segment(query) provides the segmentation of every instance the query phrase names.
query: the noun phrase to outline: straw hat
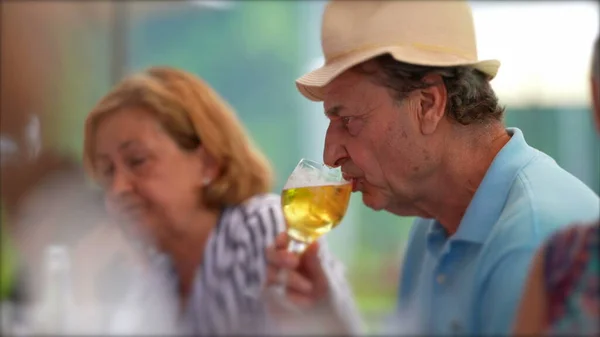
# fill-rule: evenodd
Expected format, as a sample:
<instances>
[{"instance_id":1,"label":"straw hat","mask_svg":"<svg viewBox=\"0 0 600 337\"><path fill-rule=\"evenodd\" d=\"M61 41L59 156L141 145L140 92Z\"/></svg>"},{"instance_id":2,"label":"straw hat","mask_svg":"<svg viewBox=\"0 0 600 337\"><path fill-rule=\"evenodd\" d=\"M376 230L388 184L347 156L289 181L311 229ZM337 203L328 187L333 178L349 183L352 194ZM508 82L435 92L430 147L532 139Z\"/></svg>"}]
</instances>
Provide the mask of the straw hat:
<instances>
[{"instance_id":1,"label":"straw hat","mask_svg":"<svg viewBox=\"0 0 600 337\"><path fill-rule=\"evenodd\" d=\"M377 56L388 53L397 60L406 63L429 66L449 66L470 65L488 75L492 79L496 74L501 62L494 60L478 60L474 25L471 10L467 1L379 1L375 0L357 1L334 0L327 4L323 17L321 35L322 48L325 59L325 65L303 76L296 81L299 91L310 100L323 101L323 87L347 69Z\"/></svg>"}]
</instances>

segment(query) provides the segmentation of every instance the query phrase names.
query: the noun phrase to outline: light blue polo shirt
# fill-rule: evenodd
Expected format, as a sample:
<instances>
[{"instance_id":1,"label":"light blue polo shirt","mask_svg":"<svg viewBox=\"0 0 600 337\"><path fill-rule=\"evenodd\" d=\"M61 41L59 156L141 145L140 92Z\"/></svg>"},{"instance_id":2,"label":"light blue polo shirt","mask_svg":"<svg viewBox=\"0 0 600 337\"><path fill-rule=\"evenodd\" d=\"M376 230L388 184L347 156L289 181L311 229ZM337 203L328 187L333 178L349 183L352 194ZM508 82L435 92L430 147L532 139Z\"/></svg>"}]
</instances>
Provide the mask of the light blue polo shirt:
<instances>
[{"instance_id":1,"label":"light blue polo shirt","mask_svg":"<svg viewBox=\"0 0 600 337\"><path fill-rule=\"evenodd\" d=\"M600 199L591 189L557 165L553 159L528 145L519 129L513 128L506 130L513 136L496 156L470 203L455 235L449 238L439 223L432 219L417 219L412 228L400 279L399 298L400 313L404 310L418 317L419 332L429 335L450 334L506 334L511 331L521 293L531 260L542 241L554 231L576 221L597 219L600 215Z\"/></svg>"}]
</instances>

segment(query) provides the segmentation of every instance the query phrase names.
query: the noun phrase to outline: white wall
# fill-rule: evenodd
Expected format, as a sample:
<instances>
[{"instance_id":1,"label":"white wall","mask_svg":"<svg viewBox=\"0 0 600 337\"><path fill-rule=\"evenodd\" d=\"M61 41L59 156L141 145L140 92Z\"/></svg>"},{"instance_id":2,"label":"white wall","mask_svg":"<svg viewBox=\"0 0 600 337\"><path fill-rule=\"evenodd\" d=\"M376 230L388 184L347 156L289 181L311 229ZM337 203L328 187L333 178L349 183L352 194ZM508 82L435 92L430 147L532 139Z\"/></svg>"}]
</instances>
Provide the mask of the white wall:
<instances>
[{"instance_id":1,"label":"white wall","mask_svg":"<svg viewBox=\"0 0 600 337\"><path fill-rule=\"evenodd\" d=\"M499 73L492 83L502 102L513 106L534 105L550 106L581 105L585 106L589 104L589 72L593 42L598 33L598 23L599 13L598 4L592 1L514 2L471 1L477 34L477 40L480 59L498 58L502 63Z\"/></svg>"}]
</instances>

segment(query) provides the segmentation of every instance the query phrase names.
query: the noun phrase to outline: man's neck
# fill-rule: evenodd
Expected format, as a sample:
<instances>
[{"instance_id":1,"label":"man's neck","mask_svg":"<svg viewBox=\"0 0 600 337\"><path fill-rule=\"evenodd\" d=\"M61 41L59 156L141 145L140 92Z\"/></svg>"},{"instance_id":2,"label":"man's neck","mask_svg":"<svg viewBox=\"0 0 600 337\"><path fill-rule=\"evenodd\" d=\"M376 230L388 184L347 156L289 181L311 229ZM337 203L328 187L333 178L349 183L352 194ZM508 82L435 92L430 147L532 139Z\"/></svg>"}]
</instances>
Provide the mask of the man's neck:
<instances>
[{"instance_id":1,"label":"man's neck","mask_svg":"<svg viewBox=\"0 0 600 337\"><path fill-rule=\"evenodd\" d=\"M431 217L436 219L446 230L449 236L456 232L465 213L475 193L494 159L498 153L510 139L510 136L499 122L497 126L490 126L480 132L473 132L466 127L462 130L457 130L457 134L451 138L445 146L446 150L439 168L426 187L425 196L419 204L420 208Z\"/></svg>"}]
</instances>

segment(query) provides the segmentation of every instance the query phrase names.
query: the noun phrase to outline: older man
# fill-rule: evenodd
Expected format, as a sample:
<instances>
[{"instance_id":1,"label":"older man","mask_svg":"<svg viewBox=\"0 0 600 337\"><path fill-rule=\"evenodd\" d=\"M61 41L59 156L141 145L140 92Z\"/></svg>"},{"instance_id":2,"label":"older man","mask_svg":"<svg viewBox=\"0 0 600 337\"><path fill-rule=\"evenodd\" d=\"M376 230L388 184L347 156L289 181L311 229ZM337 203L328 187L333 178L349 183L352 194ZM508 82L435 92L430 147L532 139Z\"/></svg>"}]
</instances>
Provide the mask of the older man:
<instances>
[{"instance_id":1,"label":"older man","mask_svg":"<svg viewBox=\"0 0 600 337\"><path fill-rule=\"evenodd\" d=\"M332 1L325 9L321 38L326 64L296 81L300 92L312 101L323 101L326 115L330 122L325 139L324 160L327 165L339 166L369 207L402 216L416 216L405 257L399 290L399 306L417 317L421 334L504 334L509 333L529 264L539 243L554 230L574 221L595 219L600 211L600 198L583 183L557 165L551 158L528 145L520 129L504 127L504 111L489 83L499 68L498 60L478 60L472 15L467 1ZM315 249L310 249L300 259L284 252L286 237L281 237L269 253L270 281L277 284L279 270L291 270L286 280L290 300L310 308L320 300L336 295L336 285L319 271Z\"/></svg>"}]
</instances>

